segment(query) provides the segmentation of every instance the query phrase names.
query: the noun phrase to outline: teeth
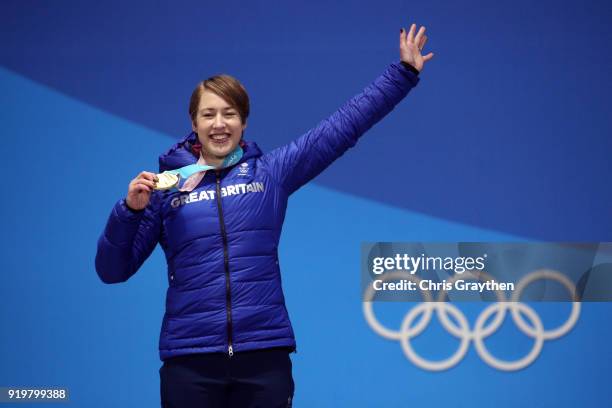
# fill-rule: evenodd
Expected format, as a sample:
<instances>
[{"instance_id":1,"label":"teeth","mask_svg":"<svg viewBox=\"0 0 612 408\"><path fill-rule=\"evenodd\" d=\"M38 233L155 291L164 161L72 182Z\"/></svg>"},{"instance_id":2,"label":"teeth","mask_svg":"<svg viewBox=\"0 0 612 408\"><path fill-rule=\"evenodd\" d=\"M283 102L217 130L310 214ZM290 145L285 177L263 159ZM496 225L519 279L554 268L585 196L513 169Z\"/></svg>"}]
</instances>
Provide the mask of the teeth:
<instances>
[{"instance_id":1,"label":"teeth","mask_svg":"<svg viewBox=\"0 0 612 408\"><path fill-rule=\"evenodd\" d=\"M223 140L229 138L229 135L227 134L214 134L216 135L211 135L211 138L215 140Z\"/></svg>"}]
</instances>

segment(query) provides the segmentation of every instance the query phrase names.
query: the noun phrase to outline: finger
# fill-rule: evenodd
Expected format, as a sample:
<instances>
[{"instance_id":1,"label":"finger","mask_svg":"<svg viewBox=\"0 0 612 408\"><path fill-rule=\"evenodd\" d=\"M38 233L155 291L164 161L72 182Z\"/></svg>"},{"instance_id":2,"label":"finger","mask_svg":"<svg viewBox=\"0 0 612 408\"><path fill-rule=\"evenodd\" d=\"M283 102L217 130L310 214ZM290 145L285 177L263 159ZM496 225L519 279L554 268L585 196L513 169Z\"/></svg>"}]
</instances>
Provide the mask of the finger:
<instances>
[{"instance_id":1,"label":"finger","mask_svg":"<svg viewBox=\"0 0 612 408\"><path fill-rule=\"evenodd\" d=\"M154 188L156 184L156 182L150 180L144 179L139 179L134 183L135 187L137 185L144 185L149 187Z\"/></svg>"},{"instance_id":2,"label":"finger","mask_svg":"<svg viewBox=\"0 0 612 408\"><path fill-rule=\"evenodd\" d=\"M144 178L147 176L139 176L139 177L132 180L131 183L131 184L142 183L154 185L157 182L153 179L156 177Z\"/></svg>"},{"instance_id":3,"label":"finger","mask_svg":"<svg viewBox=\"0 0 612 408\"><path fill-rule=\"evenodd\" d=\"M137 178L140 179L146 179L148 180L155 181L157 178L156 174L154 173L144 171L142 172L141 172Z\"/></svg>"},{"instance_id":4,"label":"finger","mask_svg":"<svg viewBox=\"0 0 612 408\"><path fill-rule=\"evenodd\" d=\"M424 35L421 40L420 44L419 45L419 50L421 50L422 51L428 39L429 38L425 35Z\"/></svg>"},{"instance_id":5,"label":"finger","mask_svg":"<svg viewBox=\"0 0 612 408\"><path fill-rule=\"evenodd\" d=\"M400 38L399 36L400 42L400 46L401 48L404 44L406 40L406 32L403 27L402 29L401 27L400 32Z\"/></svg>"},{"instance_id":6,"label":"finger","mask_svg":"<svg viewBox=\"0 0 612 408\"><path fill-rule=\"evenodd\" d=\"M421 26L414 40L415 44L419 45L426 30L424 26Z\"/></svg>"},{"instance_id":7,"label":"finger","mask_svg":"<svg viewBox=\"0 0 612 408\"><path fill-rule=\"evenodd\" d=\"M408 35L407 40L410 44L410 42L414 42L414 35L416 28L416 24L412 24L410 27L410 28Z\"/></svg>"},{"instance_id":8,"label":"finger","mask_svg":"<svg viewBox=\"0 0 612 408\"><path fill-rule=\"evenodd\" d=\"M142 184L135 184L133 187L133 191L140 193L144 192L147 193L151 193L154 189L155 188Z\"/></svg>"},{"instance_id":9,"label":"finger","mask_svg":"<svg viewBox=\"0 0 612 408\"><path fill-rule=\"evenodd\" d=\"M150 193L151 192L155 189L154 186L149 185L141 183L136 183L129 189L128 193L133 192L139 193L144 192Z\"/></svg>"},{"instance_id":10,"label":"finger","mask_svg":"<svg viewBox=\"0 0 612 408\"><path fill-rule=\"evenodd\" d=\"M430 52L432 53L426 54L428 55L423 56L423 61L426 62L432 59L434 55L434 53Z\"/></svg>"}]
</instances>

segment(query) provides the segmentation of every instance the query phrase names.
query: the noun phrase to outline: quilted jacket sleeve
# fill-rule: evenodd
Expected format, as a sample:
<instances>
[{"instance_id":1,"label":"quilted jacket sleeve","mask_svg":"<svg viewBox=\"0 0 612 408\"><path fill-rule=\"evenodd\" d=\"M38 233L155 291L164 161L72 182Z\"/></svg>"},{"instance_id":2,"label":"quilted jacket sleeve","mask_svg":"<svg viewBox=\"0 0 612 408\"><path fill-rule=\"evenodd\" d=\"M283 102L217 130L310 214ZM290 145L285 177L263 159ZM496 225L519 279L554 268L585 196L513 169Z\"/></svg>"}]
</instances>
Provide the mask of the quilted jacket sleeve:
<instances>
[{"instance_id":1,"label":"quilted jacket sleeve","mask_svg":"<svg viewBox=\"0 0 612 408\"><path fill-rule=\"evenodd\" d=\"M319 174L348 149L355 145L359 137L391 111L419 81L418 77L412 72L399 63L392 63L383 74L361 92L347 102L329 117L321 122L317 126L289 144L274 150L266 155L273 172L289 195Z\"/></svg>"},{"instance_id":2,"label":"quilted jacket sleeve","mask_svg":"<svg viewBox=\"0 0 612 408\"><path fill-rule=\"evenodd\" d=\"M98 241L97 252L95 262L96 270L101 280L105 283L117 283L126 281L137 271L145 260L149 257L159 240L161 229L161 222L159 212L159 197L158 193L153 193L149 205L142 212L134 212L127 208L124 199L117 202L112 210L104 230Z\"/></svg>"}]
</instances>

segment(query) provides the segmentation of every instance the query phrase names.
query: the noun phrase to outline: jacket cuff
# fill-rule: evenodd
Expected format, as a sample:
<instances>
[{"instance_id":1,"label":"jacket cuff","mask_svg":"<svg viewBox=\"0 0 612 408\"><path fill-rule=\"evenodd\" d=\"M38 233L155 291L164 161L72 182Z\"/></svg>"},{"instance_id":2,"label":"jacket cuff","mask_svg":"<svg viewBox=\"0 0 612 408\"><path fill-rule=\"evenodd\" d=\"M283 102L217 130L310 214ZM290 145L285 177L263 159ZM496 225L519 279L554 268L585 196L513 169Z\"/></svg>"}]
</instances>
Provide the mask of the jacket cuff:
<instances>
[{"instance_id":1,"label":"jacket cuff","mask_svg":"<svg viewBox=\"0 0 612 408\"><path fill-rule=\"evenodd\" d=\"M417 85L420 79L418 73L420 72L415 68L406 63L402 61L398 62L395 62L390 65L397 70L404 78L408 79L412 86L413 87Z\"/></svg>"},{"instance_id":2,"label":"jacket cuff","mask_svg":"<svg viewBox=\"0 0 612 408\"><path fill-rule=\"evenodd\" d=\"M145 211L146 210L133 210L128 207L126 203L125 199L120 199L116 204L114 209L120 221L128 223L132 223L140 221Z\"/></svg>"},{"instance_id":3,"label":"jacket cuff","mask_svg":"<svg viewBox=\"0 0 612 408\"><path fill-rule=\"evenodd\" d=\"M414 75L418 76L420 72L416 68L409 64L403 61L400 61L401 65L409 71L413 73Z\"/></svg>"}]
</instances>

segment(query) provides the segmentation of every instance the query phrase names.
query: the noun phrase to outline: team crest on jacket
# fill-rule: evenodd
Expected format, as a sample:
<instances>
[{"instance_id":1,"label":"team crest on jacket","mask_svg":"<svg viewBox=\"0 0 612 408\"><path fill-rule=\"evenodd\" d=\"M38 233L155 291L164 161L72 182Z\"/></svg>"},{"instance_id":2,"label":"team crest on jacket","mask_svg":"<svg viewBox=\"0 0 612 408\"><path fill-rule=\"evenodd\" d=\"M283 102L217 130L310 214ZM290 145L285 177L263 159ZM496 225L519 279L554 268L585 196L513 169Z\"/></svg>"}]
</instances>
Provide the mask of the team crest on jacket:
<instances>
[{"instance_id":1,"label":"team crest on jacket","mask_svg":"<svg viewBox=\"0 0 612 408\"><path fill-rule=\"evenodd\" d=\"M239 172L238 176L246 176L248 175L249 167L248 163L244 162L239 167Z\"/></svg>"}]
</instances>

